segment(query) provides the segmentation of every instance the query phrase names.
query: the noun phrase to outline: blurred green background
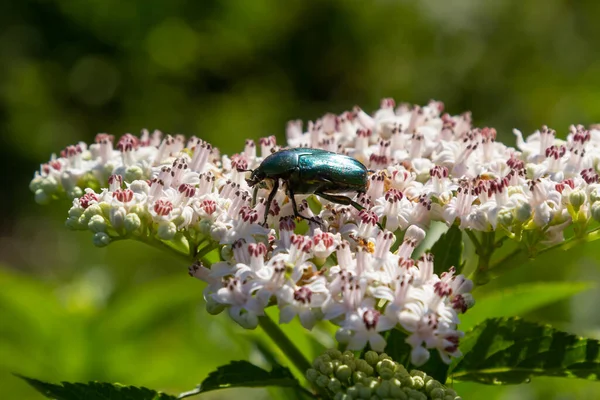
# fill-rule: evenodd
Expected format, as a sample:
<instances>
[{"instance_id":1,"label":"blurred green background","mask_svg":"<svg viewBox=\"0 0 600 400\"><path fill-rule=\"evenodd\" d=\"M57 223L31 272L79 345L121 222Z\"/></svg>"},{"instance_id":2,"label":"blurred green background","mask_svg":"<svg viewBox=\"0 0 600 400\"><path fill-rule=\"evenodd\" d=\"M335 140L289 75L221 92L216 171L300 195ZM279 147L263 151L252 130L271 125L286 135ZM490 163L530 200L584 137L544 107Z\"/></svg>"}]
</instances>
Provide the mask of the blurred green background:
<instances>
[{"instance_id":1,"label":"blurred green background","mask_svg":"<svg viewBox=\"0 0 600 400\"><path fill-rule=\"evenodd\" d=\"M136 133L142 128L197 135L230 153L242 150L245 139L275 134L282 142L287 119L314 119L328 111L339 113L357 104L372 112L382 97L422 104L433 98L443 101L451 114L472 110L475 125L497 127L504 141L514 144L511 128L517 127L527 134L546 123L564 136L569 123L600 123L600 1L549 0L544 2L457 0L299 1L254 0L206 1L27 0L1 2L0 9L0 122L2 181L0 236L0 397L8 399L40 399L32 390L9 373L16 372L42 379L76 381L99 380L149 386L174 393L192 388L214 368L233 359L257 359L256 333L242 331L224 316L209 317L203 309L201 284L187 277L185 266L161 253L134 243L116 243L103 250L92 247L90 234L69 232L63 227L68 203L38 207L27 187L35 169L53 153L78 140L91 141L97 132ZM570 252L540 259L490 284L489 288L508 287L522 281L600 281L598 244L593 243ZM455 383L463 398L513 399L583 399L600 397L600 383L536 378L531 384L505 388ZM527 316L576 333L600 338L599 290L593 290ZM259 399L269 396L265 390L243 391Z\"/></svg>"}]
</instances>

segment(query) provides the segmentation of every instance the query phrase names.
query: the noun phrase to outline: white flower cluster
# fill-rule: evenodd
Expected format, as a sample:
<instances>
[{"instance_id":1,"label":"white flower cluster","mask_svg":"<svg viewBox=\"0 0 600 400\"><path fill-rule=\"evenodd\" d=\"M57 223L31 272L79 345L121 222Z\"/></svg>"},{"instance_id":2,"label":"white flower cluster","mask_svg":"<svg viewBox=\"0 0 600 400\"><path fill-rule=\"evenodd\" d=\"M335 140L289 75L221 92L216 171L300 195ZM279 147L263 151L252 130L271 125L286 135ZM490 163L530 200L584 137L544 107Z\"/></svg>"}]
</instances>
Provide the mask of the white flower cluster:
<instances>
[{"instance_id":1,"label":"white flower cluster","mask_svg":"<svg viewBox=\"0 0 600 400\"><path fill-rule=\"evenodd\" d=\"M317 227L308 235L295 234L296 223L288 216L280 220L278 234L272 231L267 242L255 241L248 237L238 239L224 251L226 261L215 263L209 269L198 262L190 267L190 274L208 283L204 294L211 312L221 312L226 306L231 317L244 327L254 328L267 305L277 304L280 311L280 323L287 323L297 316L304 327L310 330L319 319L329 320L340 326L336 338L353 350L364 349L367 343L376 351L383 351L386 343L380 332L390 330L398 324L411 334L406 341L413 347L412 362L419 366L429 359L429 348L437 348L444 361L449 363L450 357L459 355L458 342L463 333L457 330L458 315L474 303L470 293L472 282L461 275L455 276L454 268L438 277L433 271L433 256L429 253L416 261L410 258L414 249L425 236L425 231L416 226L409 227L397 252L389 251L396 238L390 231L379 232L373 241L370 231L376 229L374 222L361 220L358 227L349 233L347 241L340 233L323 232ZM369 225L367 236L360 235L365 231L361 225Z\"/></svg>"},{"instance_id":2,"label":"white flower cluster","mask_svg":"<svg viewBox=\"0 0 600 400\"><path fill-rule=\"evenodd\" d=\"M444 359L458 354L457 314L472 305L470 281L450 270L441 276L434 274L431 255L413 261L412 250L422 240L431 221L442 221L466 229L484 231L502 230L508 236L531 243L560 241L567 224L585 227L592 217L600 217L599 177L595 170L600 154L600 131L573 127L566 141L556 139L554 131L544 128L524 141L518 133L520 152L495 141L496 130L472 128L469 113L454 117L443 113L442 103L432 102L425 107L401 105L397 109L393 101L386 98L372 117L358 108L337 116L329 113L303 131L301 121L290 122L287 131L288 147L308 146L347 154L363 162L371 171L367 192L354 198L365 209L361 211L312 196L298 196L300 213L322 223L296 223L291 202L283 189L274 195L264 227L267 188L259 189L257 204L253 204L245 170L257 168L265 157L278 149L274 137L262 138L258 145L248 139L242 153L228 157L200 139L143 132L140 138L127 133L116 144L112 135L100 134L89 148L84 142L69 147L42 166L29 185L40 203L62 197L74 198L67 223L70 228L93 231L95 245L105 245L116 239L133 238L167 246L200 260L205 249L221 248L221 261L208 268L198 261L189 272L209 283L205 291L208 309L215 312L228 308L230 315L243 326L254 327L267 306L277 304L283 323L298 315L307 329L322 318L339 324L338 339L353 349L363 348L368 341L373 350L382 350L385 342L379 332L399 326L409 333L413 364L426 362L430 348L437 348ZM391 251L397 235L404 235L399 249Z\"/></svg>"}]
</instances>

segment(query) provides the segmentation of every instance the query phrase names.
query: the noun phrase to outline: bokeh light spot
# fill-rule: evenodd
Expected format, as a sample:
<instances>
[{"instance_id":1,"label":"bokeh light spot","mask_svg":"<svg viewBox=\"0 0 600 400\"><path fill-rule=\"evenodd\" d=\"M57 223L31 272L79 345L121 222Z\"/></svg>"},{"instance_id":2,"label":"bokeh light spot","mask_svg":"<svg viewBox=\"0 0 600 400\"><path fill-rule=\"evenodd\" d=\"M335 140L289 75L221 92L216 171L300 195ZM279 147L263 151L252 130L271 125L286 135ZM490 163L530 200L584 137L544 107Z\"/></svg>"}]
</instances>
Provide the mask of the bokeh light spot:
<instances>
[{"instance_id":1,"label":"bokeh light spot","mask_svg":"<svg viewBox=\"0 0 600 400\"><path fill-rule=\"evenodd\" d=\"M157 26L148 34L146 42L148 52L154 61L161 66L175 71L184 69L190 65L196 58L199 48L199 39L198 34L183 21L179 19L168 19Z\"/></svg>"},{"instance_id":2,"label":"bokeh light spot","mask_svg":"<svg viewBox=\"0 0 600 400\"><path fill-rule=\"evenodd\" d=\"M96 56L85 56L77 61L71 70L68 78L69 88L72 94L86 104L94 106L100 106L111 100L115 94L120 82L120 74L117 68L109 60Z\"/></svg>"}]
</instances>

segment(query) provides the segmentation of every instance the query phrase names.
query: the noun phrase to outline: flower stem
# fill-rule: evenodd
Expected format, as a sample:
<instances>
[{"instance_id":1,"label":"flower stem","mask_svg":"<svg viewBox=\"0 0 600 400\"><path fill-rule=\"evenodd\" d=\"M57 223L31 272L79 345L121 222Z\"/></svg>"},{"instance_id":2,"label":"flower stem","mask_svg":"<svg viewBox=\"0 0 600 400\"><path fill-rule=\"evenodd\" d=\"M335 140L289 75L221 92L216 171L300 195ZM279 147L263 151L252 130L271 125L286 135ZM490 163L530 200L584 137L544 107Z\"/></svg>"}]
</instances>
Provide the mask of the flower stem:
<instances>
[{"instance_id":1,"label":"flower stem","mask_svg":"<svg viewBox=\"0 0 600 400\"><path fill-rule=\"evenodd\" d=\"M488 283L490 279L489 268L490 270L490 261L493 253L496 249L497 245L495 242L495 232L482 232L482 237L480 242L474 232L470 230L465 230L468 236L474 244L478 258L478 264L476 269L473 274L473 282L477 285L482 285Z\"/></svg>"},{"instance_id":2,"label":"flower stem","mask_svg":"<svg viewBox=\"0 0 600 400\"><path fill-rule=\"evenodd\" d=\"M586 235L579 237L573 237L564 241L542 249L534 253L530 253L526 248L519 248L510 253L497 262L490 266L490 270L493 270L493 274L489 276L492 278L498 277L501 273L504 273L517 267L521 267L525 261L548 252L559 249L562 250L567 251L574 247L575 245L594 241L600 239L600 228L596 228L587 232Z\"/></svg>"},{"instance_id":3,"label":"flower stem","mask_svg":"<svg viewBox=\"0 0 600 400\"><path fill-rule=\"evenodd\" d=\"M309 362L295 345L283 332L280 328L269 316L259 316L259 325L263 330L273 341L294 365L303 375L312 366Z\"/></svg>"}]
</instances>

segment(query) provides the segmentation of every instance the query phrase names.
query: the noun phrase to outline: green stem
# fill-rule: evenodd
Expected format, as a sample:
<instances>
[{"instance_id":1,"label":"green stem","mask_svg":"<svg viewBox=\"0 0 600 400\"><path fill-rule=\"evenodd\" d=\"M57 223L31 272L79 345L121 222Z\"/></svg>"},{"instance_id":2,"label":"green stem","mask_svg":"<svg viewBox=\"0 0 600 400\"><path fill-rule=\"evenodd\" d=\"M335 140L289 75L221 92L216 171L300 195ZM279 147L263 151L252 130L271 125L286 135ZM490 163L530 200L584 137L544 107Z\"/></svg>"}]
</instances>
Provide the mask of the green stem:
<instances>
[{"instance_id":1,"label":"green stem","mask_svg":"<svg viewBox=\"0 0 600 400\"><path fill-rule=\"evenodd\" d=\"M219 243L213 243L205 246L201 249L197 250L195 259L201 260L207 255L214 250L219 247Z\"/></svg>"},{"instance_id":2,"label":"green stem","mask_svg":"<svg viewBox=\"0 0 600 400\"><path fill-rule=\"evenodd\" d=\"M481 251L482 246L476 235L472 230L468 229L465 230L465 231L467 235L470 239L474 245L477 251L477 252Z\"/></svg>"},{"instance_id":3,"label":"green stem","mask_svg":"<svg viewBox=\"0 0 600 400\"><path fill-rule=\"evenodd\" d=\"M301 373L304 374L311 367L310 363L295 345L283 332L277 324L269 317L265 315L259 317L259 325L263 330L273 341Z\"/></svg>"},{"instance_id":4,"label":"green stem","mask_svg":"<svg viewBox=\"0 0 600 400\"><path fill-rule=\"evenodd\" d=\"M534 254L528 252L526 248L519 248L510 253L500 260L493 264L490 269L495 271L491 277L492 278L498 277L502 273L504 273L522 265L522 262L527 260L554 250L562 250L567 251L579 244L590 242L600 239L600 228L595 228L582 237L574 237L564 241L540 250Z\"/></svg>"},{"instance_id":5,"label":"green stem","mask_svg":"<svg viewBox=\"0 0 600 400\"><path fill-rule=\"evenodd\" d=\"M153 247L158 247L171 253L176 255L187 263L193 262L193 258L191 258L189 254L182 253L171 247L159 240L151 237L152 238L139 238L138 240L149 245Z\"/></svg>"},{"instance_id":6,"label":"green stem","mask_svg":"<svg viewBox=\"0 0 600 400\"><path fill-rule=\"evenodd\" d=\"M482 285L487 283L490 279L489 268L490 270L490 261L493 253L498 246L495 242L495 232L482 232L482 240L480 241L472 230L466 230L467 235L474 244L478 258L478 263L477 268L473 273L471 278L476 285Z\"/></svg>"}]
</instances>

